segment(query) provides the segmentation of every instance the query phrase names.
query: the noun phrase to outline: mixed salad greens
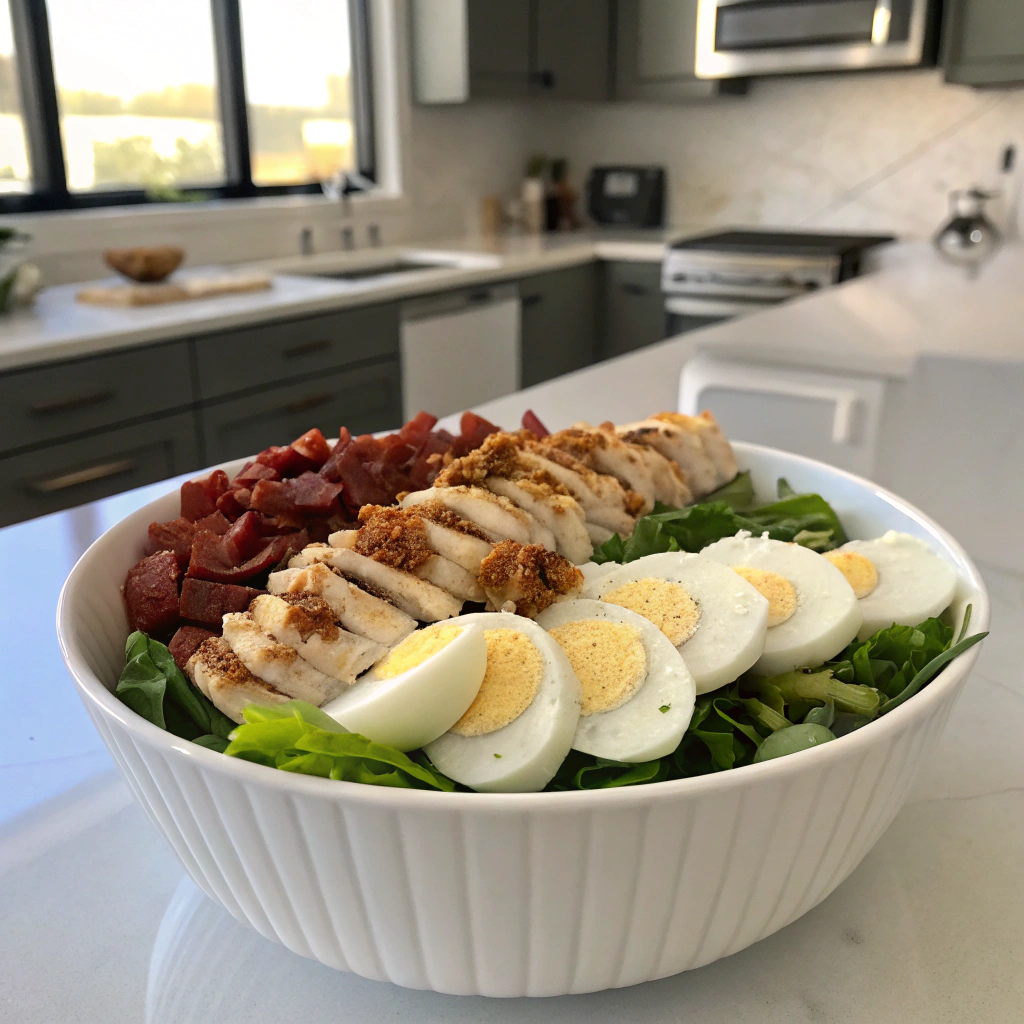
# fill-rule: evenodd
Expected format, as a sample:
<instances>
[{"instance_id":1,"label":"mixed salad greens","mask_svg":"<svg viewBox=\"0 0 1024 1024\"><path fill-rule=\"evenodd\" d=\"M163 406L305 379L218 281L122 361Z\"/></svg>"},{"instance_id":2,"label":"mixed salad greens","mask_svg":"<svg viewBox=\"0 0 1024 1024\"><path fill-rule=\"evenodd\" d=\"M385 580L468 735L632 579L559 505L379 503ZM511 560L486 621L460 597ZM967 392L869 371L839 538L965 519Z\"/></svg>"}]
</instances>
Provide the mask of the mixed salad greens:
<instances>
[{"instance_id":1,"label":"mixed salad greens","mask_svg":"<svg viewBox=\"0 0 1024 1024\"><path fill-rule=\"evenodd\" d=\"M933 617L915 626L893 625L852 643L836 658L820 666L767 677L746 674L727 687L699 696L685 736L671 755L643 763L622 763L571 750L546 790L591 790L657 782L718 772L790 754L848 734L894 709L919 691L949 662L985 637L987 632L968 636L970 606L955 644L952 627ZM225 754L286 771L372 785L452 791L466 789L439 773L422 750L407 754L349 732L317 707L295 700L273 707L251 705L244 710L245 724L235 726L180 671L166 645L135 631L126 642L126 663L115 694L142 717L180 737ZM661 506L639 521L631 537L624 541L616 534L594 553L594 562L628 562L649 554L671 551L698 552L711 543L745 530L827 552L848 540L837 514L819 494L796 494L783 479L778 482L778 501L755 508L750 473L743 473L703 503L679 510Z\"/></svg>"}]
</instances>

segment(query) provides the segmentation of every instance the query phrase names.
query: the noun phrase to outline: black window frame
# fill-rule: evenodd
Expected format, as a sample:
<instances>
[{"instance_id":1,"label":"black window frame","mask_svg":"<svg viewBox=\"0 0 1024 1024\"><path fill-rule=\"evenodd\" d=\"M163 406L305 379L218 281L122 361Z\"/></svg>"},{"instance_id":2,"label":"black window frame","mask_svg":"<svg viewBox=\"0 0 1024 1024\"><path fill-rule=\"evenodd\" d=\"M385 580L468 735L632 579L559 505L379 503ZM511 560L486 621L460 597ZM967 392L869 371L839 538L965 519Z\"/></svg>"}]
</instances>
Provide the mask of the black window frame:
<instances>
[{"instance_id":1,"label":"black window frame","mask_svg":"<svg viewBox=\"0 0 1024 1024\"><path fill-rule=\"evenodd\" d=\"M31 192L0 194L0 215L138 205L174 205L174 201L151 195L144 189L74 192L68 189L46 0L9 0L17 75L32 182ZM213 29L217 88L225 164L225 181L218 185L187 186L177 190L186 195L200 195L211 201L323 193L320 182L260 186L252 181L248 107L245 86L240 0L209 0ZM372 66L372 50L369 0L347 0L350 30L352 115L358 175L372 184L377 182Z\"/></svg>"}]
</instances>

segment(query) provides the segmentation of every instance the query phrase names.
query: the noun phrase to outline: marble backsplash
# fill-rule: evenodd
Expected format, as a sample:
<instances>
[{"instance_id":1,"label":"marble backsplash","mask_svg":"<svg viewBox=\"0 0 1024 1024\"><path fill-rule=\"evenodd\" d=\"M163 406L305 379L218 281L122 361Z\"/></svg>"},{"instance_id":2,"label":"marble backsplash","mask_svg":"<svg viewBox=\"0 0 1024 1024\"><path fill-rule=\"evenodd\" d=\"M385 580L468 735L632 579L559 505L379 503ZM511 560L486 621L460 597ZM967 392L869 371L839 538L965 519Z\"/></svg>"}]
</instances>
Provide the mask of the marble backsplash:
<instances>
[{"instance_id":1,"label":"marble backsplash","mask_svg":"<svg viewBox=\"0 0 1024 1024\"><path fill-rule=\"evenodd\" d=\"M567 156L579 180L594 163L661 163L669 169L669 223L688 223L805 226L816 228L892 231L907 239L928 238L945 216L950 189L995 184L1002 146L1014 142L1024 162L1024 90L982 91L944 84L935 70L765 79L755 82L748 96L682 105L626 104L539 104L534 107L529 139L538 151Z\"/></svg>"}]
</instances>

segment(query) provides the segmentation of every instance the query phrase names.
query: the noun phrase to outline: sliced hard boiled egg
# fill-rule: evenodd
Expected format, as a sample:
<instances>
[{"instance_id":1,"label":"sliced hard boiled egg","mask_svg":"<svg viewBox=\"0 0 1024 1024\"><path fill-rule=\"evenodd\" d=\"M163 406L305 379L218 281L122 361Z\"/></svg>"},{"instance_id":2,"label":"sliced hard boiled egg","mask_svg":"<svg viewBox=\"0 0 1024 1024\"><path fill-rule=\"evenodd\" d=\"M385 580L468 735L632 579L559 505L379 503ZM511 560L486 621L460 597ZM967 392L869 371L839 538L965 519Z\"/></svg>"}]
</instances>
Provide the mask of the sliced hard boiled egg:
<instances>
[{"instance_id":1,"label":"sliced hard boiled egg","mask_svg":"<svg viewBox=\"0 0 1024 1024\"><path fill-rule=\"evenodd\" d=\"M482 792L538 792L549 782L570 750L580 713L581 686L560 646L536 622L507 612L468 614L449 621L449 625L471 625L483 629L486 642L486 671L478 694L464 715L443 735L425 746L425 751L439 771L463 785Z\"/></svg>"},{"instance_id":2,"label":"sliced hard boiled egg","mask_svg":"<svg viewBox=\"0 0 1024 1024\"><path fill-rule=\"evenodd\" d=\"M822 555L802 546L743 533L711 543L701 551L700 557L716 560L730 566L764 596L768 603L768 626L763 652L753 667L759 674L772 675L803 667L816 666L832 658L854 639L863 622L861 609L853 590L842 572Z\"/></svg>"},{"instance_id":3,"label":"sliced hard boiled egg","mask_svg":"<svg viewBox=\"0 0 1024 1024\"><path fill-rule=\"evenodd\" d=\"M486 668L486 645L482 627L450 620L411 633L341 695L323 706L324 711L348 730L404 751L417 749L442 735L463 716L479 692Z\"/></svg>"},{"instance_id":4,"label":"sliced hard boiled egg","mask_svg":"<svg viewBox=\"0 0 1024 1024\"><path fill-rule=\"evenodd\" d=\"M954 567L934 553L924 541L905 533L890 530L878 539L850 541L837 550L824 555L846 576L858 598L864 619L858 637L863 640L879 630L895 624L913 626L932 616L937 616L951 604L957 585L957 574Z\"/></svg>"},{"instance_id":5,"label":"sliced hard boiled egg","mask_svg":"<svg viewBox=\"0 0 1024 1024\"><path fill-rule=\"evenodd\" d=\"M572 745L574 749L599 757L625 762L642 762L665 756L677 748L692 716L696 693L695 683L682 657L662 631L644 616L607 602L591 600L573 600L556 603L539 615L536 622L549 632L566 654L582 686L582 708Z\"/></svg>"},{"instance_id":6,"label":"sliced hard boiled egg","mask_svg":"<svg viewBox=\"0 0 1024 1024\"><path fill-rule=\"evenodd\" d=\"M755 587L741 580L731 568L697 554L677 552L649 555L620 566L597 578L588 578L582 597L608 602L644 616L660 629L682 656L700 694L730 683L753 666L763 652L768 618L768 602Z\"/></svg>"}]
</instances>

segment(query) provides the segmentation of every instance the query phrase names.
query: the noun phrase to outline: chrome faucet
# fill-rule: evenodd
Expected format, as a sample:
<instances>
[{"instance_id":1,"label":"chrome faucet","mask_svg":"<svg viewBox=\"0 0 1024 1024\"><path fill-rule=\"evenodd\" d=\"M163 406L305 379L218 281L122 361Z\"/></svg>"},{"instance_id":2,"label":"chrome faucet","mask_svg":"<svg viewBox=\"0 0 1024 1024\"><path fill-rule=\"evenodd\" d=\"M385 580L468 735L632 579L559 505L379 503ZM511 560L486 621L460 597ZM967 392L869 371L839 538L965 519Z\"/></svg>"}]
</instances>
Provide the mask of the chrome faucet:
<instances>
[{"instance_id":1,"label":"chrome faucet","mask_svg":"<svg viewBox=\"0 0 1024 1024\"><path fill-rule=\"evenodd\" d=\"M301 255L306 256L310 256L314 254L313 233L311 227L303 227L300 232L299 241L299 246Z\"/></svg>"}]
</instances>

